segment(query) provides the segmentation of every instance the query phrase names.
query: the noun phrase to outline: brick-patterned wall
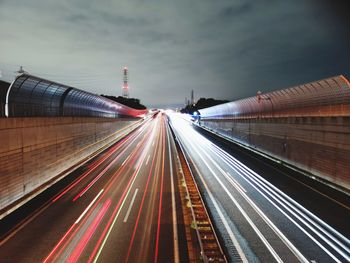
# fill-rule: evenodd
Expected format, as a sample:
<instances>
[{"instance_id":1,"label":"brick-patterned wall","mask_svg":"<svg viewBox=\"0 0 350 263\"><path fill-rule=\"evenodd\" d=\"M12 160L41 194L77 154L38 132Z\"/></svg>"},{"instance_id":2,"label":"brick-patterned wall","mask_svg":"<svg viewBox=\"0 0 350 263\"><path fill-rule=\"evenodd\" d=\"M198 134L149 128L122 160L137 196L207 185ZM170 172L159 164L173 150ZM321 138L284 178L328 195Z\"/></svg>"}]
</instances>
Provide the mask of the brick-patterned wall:
<instances>
[{"instance_id":1,"label":"brick-patterned wall","mask_svg":"<svg viewBox=\"0 0 350 263\"><path fill-rule=\"evenodd\" d=\"M70 117L61 117L59 118L0 118L0 211L4 211L8 207L16 201L39 188L44 184L67 169L83 160L92 154L115 140L136 126L139 122L132 119L121 119Z\"/></svg>"},{"instance_id":2,"label":"brick-patterned wall","mask_svg":"<svg viewBox=\"0 0 350 263\"><path fill-rule=\"evenodd\" d=\"M201 120L202 125L234 140L272 156L276 158L331 182L335 184L346 188L350 190L350 117L296 117L294 118L248 119L244 120Z\"/></svg>"}]
</instances>

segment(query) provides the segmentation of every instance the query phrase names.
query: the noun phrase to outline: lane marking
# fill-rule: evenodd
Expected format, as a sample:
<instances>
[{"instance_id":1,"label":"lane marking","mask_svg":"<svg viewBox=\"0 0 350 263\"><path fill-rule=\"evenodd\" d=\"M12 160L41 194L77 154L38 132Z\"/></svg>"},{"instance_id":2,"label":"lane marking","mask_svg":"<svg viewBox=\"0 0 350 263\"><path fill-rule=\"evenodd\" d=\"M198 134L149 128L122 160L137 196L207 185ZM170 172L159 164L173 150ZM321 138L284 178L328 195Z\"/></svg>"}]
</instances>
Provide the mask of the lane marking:
<instances>
[{"instance_id":1,"label":"lane marking","mask_svg":"<svg viewBox=\"0 0 350 263\"><path fill-rule=\"evenodd\" d=\"M308 262L308 261L303 255L290 241L279 229L267 216L245 193L241 193L242 196L260 216L266 223L276 234L281 240L291 251L296 257L299 261L304 262ZM253 222L252 222L261 235L263 243L264 242L266 242L265 246L266 245L269 250L269 248L273 249L270 251L275 257L275 255L281 260L278 254L277 253L265 238L260 231ZM206 155L208 159L212 162L223 175L227 180L227 176L228 177L226 173L220 167L209 155L204 149L202 149L204 154ZM226 187L216 175L215 173L214 175L215 177L219 182L230 197L231 200L234 201L233 200L238 203L233 197ZM205 161L201 155L197 152L200 156L204 162L206 162ZM248 219L250 220L249 216L247 215ZM277 260L276 256L275 259Z\"/></svg>"},{"instance_id":2,"label":"lane marking","mask_svg":"<svg viewBox=\"0 0 350 263\"><path fill-rule=\"evenodd\" d=\"M202 182L204 187L205 187L208 194L208 196L211 200L220 218L220 219L224 226L232 243L236 249L243 263L247 263L249 262L240 244L236 238L236 237L228 223L226 216L224 216L223 212L222 212L220 207L216 201L216 200L205 181L202 175L199 170L198 166L195 163L189 155L190 159ZM173 130L175 131L174 127Z\"/></svg>"},{"instance_id":3,"label":"lane marking","mask_svg":"<svg viewBox=\"0 0 350 263\"><path fill-rule=\"evenodd\" d=\"M70 185L65 188L62 192L56 195L52 201L53 202L55 202L66 193L83 179L94 170L101 164L102 165L105 160L115 153L131 140L130 144L132 144L141 134L144 127L139 130L135 130L135 133L131 134L132 135L127 135L114 145L111 149L107 151L105 156L99 160L96 160L98 161L91 163L94 165L90 167L89 166L89 170L85 172L77 179ZM118 154L116 158L119 158L119 154L120 155L127 149L125 149L120 153ZM126 148L130 147L127 144ZM129 126L125 127L126 128Z\"/></svg>"},{"instance_id":4,"label":"lane marking","mask_svg":"<svg viewBox=\"0 0 350 263\"><path fill-rule=\"evenodd\" d=\"M108 184L107 188L103 190L105 191L104 192L102 196L105 195L106 195L107 191L111 188L113 184L116 180L118 176L121 172L124 169L119 169L112 177ZM64 240L73 229L76 224L73 224L66 234L65 235L56 246L53 251L51 251L50 255L45 259L48 260L51 255L58 249L58 247ZM133 153L131 155L133 156L137 154L137 150L135 149ZM73 234L78 231L79 228L77 228L74 232ZM123 150L126 151L126 149L130 147L130 145ZM127 189L130 185L130 180L127 187ZM145 156L142 157L142 153L140 158L145 158ZM131 188L130 186L128 193L128 195ZM139 136L140 135L137 135L134 140ZM124 198L123 205L125 201L125 199ZM83 220L86 220L86 218L83 218ZM123 197L125 193L124 191L123 195ZM138 171L136 171L136 174L137 174ZM120 202L121 201L119 201L118 206ZM69 239L70 240L72 237L69 238ZM135 175L135 174L133 175L134 177ZM129 179L132 180L132 179L133 178ZM63 249L62 247L61 251ZM67 242L69 242L68 240ZM91 262L90 260L89 262ZM135 181L135 178L134 179ZM96 206L96 203L95 204ZM119 211L120 213L120 210Z\"/></svg>"},{"instance_id":5,"label":"lane marking","mask_svg":"<svg viewBox=\"0 0 350 263\"><path fill-rule=\"evenodd\" d=\"M161 226L161 217L162 213L163 195L164 179L165 159L165 148L166 150L165 143L165 137L164 135L165 131L164 122L161 126L162 122L160 125L161 129L160 128L161 139L162 145L161 143L162 153L162 169L160 186L159 197L159 203L158 218L157 223L156 242L156 246L155 250L154 263L158 263L159 245L160 234Z\"/></svg>"},{"instance_id":6,"label":"lane marking","mask_svg":"<svg viewBox=\"0 0 350 263\"><path fill-rule=\"evenodd\" d=\"M42 206L35 210L33 213L16 225L16 229L11 232L7 237L0 241L0 247L5 243L22 229L35 219L45 211L49 206L55 202L62 196L82 180L81 176L80 178L73 181L71 185L69 185L65 188L59 193L55 196L49 200ZM127 135L114 145L111 149L106 152L107 156L93 163L97 164L93 168L89 168L93 170L100 165L103 161L109 157L119 149L130 140L135 140L140 134L136 133L140 131L151 124L145 123L141 130L136 129L134 134ZM82 176L88 175L85 173L90 173L90 170L80 175ZM123 130L133 125L130 125L122 129ZM72 227L75 225L73 223ZM129 146L125 147L128 148Z\"/></svg>"},{"instance_id":7,"label":"lane marking","mask_svg":"<svg viewBox=\"0 0 350 263\"><path fill-rule=\"evenodd\" d=\"M80 216L75 222L75 224L78 224L83 217L95 202L102 193L104 190L103 188L98 194L88 206Z\"/></svg>"},{"instance_id":8,"label":"lane marking","mask_svg":"<svg viewBox=\"0 0 350 263\"><path fill-rule=\"evenodd\" d=\"M281 262L282 263L283 261L275 250L267 240L256 225L255 224L245 211L235 199L230 192L212 169L208 163L206 162L204 158L189 140L188 141L186 137L184 137L190 145L191 145L193 149L198 155L202 160L212 174L231 200L235 205L249 224L257 235L268 250L277 262Z\"/></svg>"},{"instance_id":9,"label":"lane marking","mask_svg":"<svg viewBox=\"0 0 350 263\"><path fill-rule=\"evenodd\" d=\"M300 252L284 235L260 209L256 206L254 202L250 200L251 205L271 228L281 239L300 261L307 262L309 261L300 253ZM215 152L211 149L214 147L210 147L208 150L203 148L201 149L203 152L207 157L217 168L223 175L227 179L228 176L220 167L209 155L207 152L210 150L213 152ZM196 144L184 137L197 153L211 171L210 167L198 151L193 145L198 145L203 146L203 143L198 143ZM241 195L248 201L246 197L248 196L246 194L242 192ZM203 138L203 142L207 142L207 140L202 136L199 138ZM214 174L215 178L218 180L219 178ZM221 183L224 189L227 188ZM195 137L191 133L191 138ZM228 195L230 196L229 192ZM231 200L233 201L232 197Z\"/></svg>"},{"instance_id":10,"label":"lane marking","mask_svg":"<svg viewBox=\"0 0 350 263\"><path fill-rule=\"evenodd\" d=\"M129 155L123 162L121 166L123 166L127 161L130 157L132 155Z\"/></svg>"},{"instance_id":11,"label":"lane marking","mask_svg":"<svg viewBox=\"0 0 350 263\"><path fill-rule=\"evenodd\" d=\"M336 261L339 262L337 258L319 242L308 232L302 227L275 203L262 192L263 191L271 197L287 211L293 215L297 219L306 226L320 238L322 239L348 261L350 261L350 257L337 248L333 243L313 227L314 226L324 234L336 243L349 254L350 250L346 246L320 226L314 220L347 243L350 244L349 240L313 214L298 203L249 168L244 165L231 156L224 152L223 161L225 162L238 173L254 188L274 206L291 221L303 232L319 246L325 252ZM305 219L313 225L308 224ZM263 189L259 191L258 187ZM243 173L247 178L242 175Z\"/></svg>"},{"instance_id":12,"label":"lane marking","mask_svg":"<svg viewBox=\"0 0 350 263\"><path fill-rule=\"evenodd\" d=\"M227 178L230 183L236 188L244 192L245 193L247 192L231 175L227 170L226 172L229 177Z\"/></svg>"},{"instance_id":13,"label":"lane marking","mask_svg":"<svg viewBox=\"0 0 350 263\"><path fill-rule=\"evenodd\" d=\"M330 200L343 207L348 210L350 210L350 207L343 203L335 199L320 191L315 188L312 187L303 182L298 180L293 177L282 171L281 171L272 165L267 163L265 164L270 167L276 171L280 173L294 181L301 184L302 185L317 193ZM230 155L218 146L214 144L211 144L220 151L227 155ZM261 162L261 160L255 157L251 157L260 162ZM290 168L294 170L293 167L287 166ZM230 157L234 159L236 159L231 156ZM295 170L298 172L301 172L299 171Z\"/></svg>"},{"instance_id":14,"label":"lane marking","mask_svg":"<svg viewBox=\"0 0 350 263\"><path fill-rule=\"evenodd\" d=\"M157 149L160 144L160 142L158 142L156 148L154 152L154 157L152 160L151 166L146 183L144 192L142 198L139 210L135 224L134 228L129 245L129 246L126 257L125 262L128 262L131 252L131 251L136 234L137 229L138 227L141 214L145 200L148 189L149 183L151 178L152 172L154 166L155 158L157 153ZM95 263L96 263L97 259L97 256L94 262Z\"/></svg>"},{"instance_id":15,"label":"lane marking","mask_svg":"<svg viewBox=\"0 0 350 263\"><path fill-rule=\"evenodd\" d=\"M133 185L137 178L138 177L141 166L139 166L137 171L136 171L126 187L122 196L114 210L113 213L98 242L89 258L88 263L94 262L95 263L98 261L99 256L100 256L110 234L116 222L119 217L121 211L129 195ZM99 247L100 243L102 245Z\"/></svg>"},{"instance_id":16,"label":"lane marking","mask_svg":"<svg viewBox=\"0 0 350 263\"><path fill-rule=\"evenodd\" d=\"M71 228L70 228L59 242L47 257L44 262L48 262L47 261L55 252L63 242L66 238L71 232L76 224L72 224ZM111 186L115 181L118 175L119 173L120 175L121 170L119 170L113 175L112 179L107 187L107 189L105 189L104 195L105 195L107 191L111 188ZM132 155L136 154L138 152L135 150ZM79 228L77 228L74 232L73 234L77 232ZM67 240L71 240L72 236L71 237ZM130 145L126 147L129 148L130 146ZM125 148L124 151L126 150ZM82 219L85 220L87 219ZM64 247L66 246L65 244ZM63 249L62 247L61 250ZM136 137L138 137L137 135Z\"/></svg>"},{"instance_id":17,"label":"lane marking","mask_svg":"<svg viewBox=\"0 0 350 263\"><path fill-rule=\"evenodd\" d=\"M73 202L74 202L81 197L97 182L109 169L114 163L118 161L120 157L131 145L141 134L141 133L136 136L135 137L132 141L120 154L116 156L112 162L106 167L104 168L102 172L89 183L78 195L73 198ZM131 156L132 154L128 155Z\"/></svg>"},{"instance_id":18,"label":"lane marking","mask_svg":"<svg viewBox=\"0 0 350 263\"><path fill-rule=\"evenodd\" d=\"M199 177L201 180L208 194L208 195L212 202L220 218L223 223L226 230L232 242L241 258L243 263L247 263L249 262L247 258L233 232L227 221L216 200L204 179L202 175L199 171L199 169L196 164L192 161L191 161L195 168Z\"/></svg>"},{"instance_id":19,"label":"lane marking","mask_svg":"<svg viewBox=\"0 0 350 263\"><path fill-rule=\"evenodd\" d=\"M146 166L147 166L150 158L150 154L149 154L147 159L146 162Z\"/></svg>"},{"instance_id":20,"label":"lane marking","mask_svg":"<svg viewBox=\"0 0 350 263\"><path fill-rule=\"evenodd\" d=\"M87 229L84 234L79 241L78 245L77 245L69 256L66 262L77 262L83 251L87 245L89 241L95 232L100 223L108 210L110 205L111 205L111 199L108 199L104 204L103 206L95 218Z\"/></svg>"},{"instance_id":21,"label":"lane marking","mask_svg":"<svg viewBox=\"0 0 350 263\"><path fill-rule=\"evenodd\" d=\"M142 161L142 162L140 162L139 166L133 175L125 189L125 190L114 211L108 223L96 245L88 260L88 263L94 262L95 263L97 262L107 241L112 230L118 218L122 208L123 208L127 197L128 197L132 187L136 180L139 174L141 168L141 164L143 161L146 157L146 153L147 151L146 150L141 153L140 159L141 157ZM152 137L156 136L155 135L155 130L153 129L151 136ZM148 144L145 149L149 148Z\"/></svg>"},{"instance_id":22,"label":"lane marking","mask_svg":"<svg viewBox=\"0 0 350 263\"><path fill-rule=\"evenodd\" d=\"M171 186L171 190L172 196L171 194L172 208L173 229L174 249L174 263L178 263L180 262L179 255L178 236L177 223L176 202L175 197L175 193L174 180L172 159L171 156L172 156L171 152L169 134L169 127L167 130L168 147L169 155L170 170Z\"/></svg>"},{"instance_id":23,"label":"lane marking","mask_svg":"<svg viewBox=\"0 0 350 263\"><path fill-rule=\"evenodd\" d=\"M313 232L317 235L327 243L343 257L348 261L350 259L342 250L337 248L332 242L324 236L312 226L310 225L296 214L299 214L313 225L323 233L334 241L344 249L347 253L348 251L345 245L341 244L338 240L328 233L317 224L307 217L306 214L312 217L319 223L323 225L328 229L339 237L343 239L343 236L335 231L321 220L313 215L310 211L307 210L295 201L276 188L265 180L249 168L245 166L222 150L219 147L215 146L216 149L224 153L228 158L233 159L236 164L233 164L231 160L229 161L231 164L226 163L242 176L244 174L248 176L248 177L253 176L253 178L250 178L254 183L275 200L283 207L290 212L299 220L304 224ZM332 254L319 242L297 223L292 219L282 210L264 194L257 189L254 185L243 176L244 179L250 184L272 204L277 208L303 232L310 238L331 257L336 261L341 262ZM272 189L269 189L269 193L266 188L270 188L259 180L263 181L269 185L278 192L274 193ZM213 163L217 166L217 165L213 160L206 152L203 147L204 152ZM305 214L300 211L295 207L293 207L293 204L300 208ZM291 207L294 211L293 213L287 206ZM285 197L287 200L284 200L279 194ZM225 163L225 156L222 156L224 161ZM258 178L253 179L255 175ZM231 165L238 166L236 168ZM288 199L292 203L288 203ZM252 172L252 175L248 174ZM227 176L223 173L225 177ZM345 240L348 242L348 239ZM281 201L277 200L280 199ZM282 204L285 203L286 205Z\"/></svg>"},{"instance_id":24,"label":"lane marking","mask_svg":"<svg viewBox=\"0 0 350 263\"><path fill-rule=\"evenodd\" d=\"M127 221L130 213L135 200L137 194L139 189L137 187L136 189L133 196L128 209L123 221L125 224Z\"/></svg>"}]
</instances>

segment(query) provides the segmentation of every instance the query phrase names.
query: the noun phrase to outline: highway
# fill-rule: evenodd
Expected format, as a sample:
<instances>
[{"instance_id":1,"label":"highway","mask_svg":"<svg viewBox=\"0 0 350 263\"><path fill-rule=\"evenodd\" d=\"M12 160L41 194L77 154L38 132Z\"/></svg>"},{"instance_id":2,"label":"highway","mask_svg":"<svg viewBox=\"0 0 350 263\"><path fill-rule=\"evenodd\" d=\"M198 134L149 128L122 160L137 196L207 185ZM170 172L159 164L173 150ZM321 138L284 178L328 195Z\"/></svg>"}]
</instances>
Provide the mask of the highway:
<instances>
[{"instance_id":1,"label":"highway","mask_svg":"<svg viewBox=\"0 0 350 263\"><path fill-rule=\"evenodd\" d=\"M177 170L174 161L176 156L174 144L164 114L159 114L148 120L139 128L95 158L90 161L71 175L73 179L58 191L52 194L46 201L22 218L19 214L15 217L17 221L14 225L2 223L2 227L7 226L9 231L3 237L0 244L0 262L184 262L188 261L186 239L184 231L181 210L181 205L179 200ZM34 209L30 206L27 210Z\"/></svg>"},{"instance_id":2,"label":"highway","mask_svg":"<svg viewBox=\"0 0 350 263\"><path fill-rule=\"evenodd\" d=\"M350 204L349 197L339 193L333 194L334 190L323 185L317 188L306 183L284 175L285 171L280 170L268 164L261 164L261 161L234 157L232 153L222 147L212 139L210 140L190 121L179 114L169 112L169 119L177 140L181 143L218 232L222 239L224 248L229 258L234 262L238 254L243 262L350 262L350 243L349 236Z\"/></svg>"}]
</instances>

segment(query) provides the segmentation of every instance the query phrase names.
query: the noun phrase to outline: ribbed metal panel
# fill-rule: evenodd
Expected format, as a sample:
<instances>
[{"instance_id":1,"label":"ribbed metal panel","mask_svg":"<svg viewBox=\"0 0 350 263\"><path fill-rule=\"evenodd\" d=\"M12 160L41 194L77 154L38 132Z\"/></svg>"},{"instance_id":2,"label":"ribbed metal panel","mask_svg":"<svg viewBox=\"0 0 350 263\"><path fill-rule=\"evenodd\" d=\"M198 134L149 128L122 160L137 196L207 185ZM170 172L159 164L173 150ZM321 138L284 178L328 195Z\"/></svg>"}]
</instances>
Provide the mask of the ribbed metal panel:
<instances>
[{"instance_id":1,"label":"ribbed metal panel","mask_svg":"<svg viewBox=\"0 0 350 263\"><path fill-rule=\"evenodd\" d=\"M340 75L326 79L285 89L263 94L256 96L204 109L200 110L201 118L259 118L282 117L332 116L350 116L350 86L349 82L344 76Z\"/></svg>"},{"instance_id":2,"label":"ribbed metal panel","mask_svg":"<svg viewBox=\"0 0 350 263\"><path fill-rule=\"evenodd\" d=\"M133 109L98 95L81 90L27 74L22 74L15 79L8 92L7 97L8 117L23 117L54 116L80 116L103 117L120 117L122 116L137 117L144 115L147 110L139 110Z\"/></svg>"}]
</instances>

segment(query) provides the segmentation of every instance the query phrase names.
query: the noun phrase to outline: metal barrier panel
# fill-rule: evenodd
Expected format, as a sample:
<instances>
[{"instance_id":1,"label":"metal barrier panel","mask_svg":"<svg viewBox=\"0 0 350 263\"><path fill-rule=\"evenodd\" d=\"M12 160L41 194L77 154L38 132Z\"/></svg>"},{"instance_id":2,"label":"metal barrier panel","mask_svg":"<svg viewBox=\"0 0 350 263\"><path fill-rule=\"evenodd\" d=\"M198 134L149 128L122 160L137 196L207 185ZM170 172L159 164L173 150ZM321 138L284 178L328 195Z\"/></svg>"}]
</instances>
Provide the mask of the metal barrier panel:
<instances>
[{"instance_id":1,"label":"metal barrier panel","mask_svg":"<svg viewBox=\"0 0 350 263\"><path fill-rule=\"evenodd\" d=\"M257 96L231 102L200 110L201 118L254 118L287 117L328 116L346 116L350 115L350 86L349 82L343 75L330 78L286 89L263 94L258 94Z\"/></svg>"},{"instance_id":2,"label":"metal barrier panel","mask_svg":"<svg viewBox=\"0 0 350 263\"><path fill-rule=\"evenodd\" d=\"M18 76L10 87L7 93L7 108L9 117L21 117L56 116L78 116L101 117L107 117L112 118L124 116L131 117L139 117L146 114L147 110L136 110L98 95L81 90L27 74L23 74Z\"/></svg>"}]
</instances>

